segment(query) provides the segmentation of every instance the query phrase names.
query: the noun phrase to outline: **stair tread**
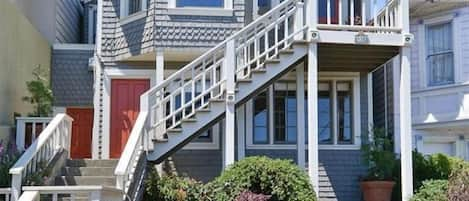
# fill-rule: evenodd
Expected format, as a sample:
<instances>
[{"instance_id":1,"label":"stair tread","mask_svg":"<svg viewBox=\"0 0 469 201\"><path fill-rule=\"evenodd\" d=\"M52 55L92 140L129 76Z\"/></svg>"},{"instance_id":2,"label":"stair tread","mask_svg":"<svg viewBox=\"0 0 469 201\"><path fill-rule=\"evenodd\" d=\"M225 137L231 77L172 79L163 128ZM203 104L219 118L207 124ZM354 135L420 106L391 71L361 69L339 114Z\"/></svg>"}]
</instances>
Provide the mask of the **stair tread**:
<instances>
[{"instance_id":1,"label":"stair tread","mask_svg":"<svg viewBox=\"0 0 469 201\"><path fill-rule=\"evenodd\" d=\"M69 167L113 167L117 166L118 160L118 159L99 160L89 159L70 159L66 161L66 166Z\"/></svg>"},{"instance_id":2,"label":"stair tread","mask_svg":"<svg viewBox=\"0 0 469 201\"><path fill-rule=\"evenodd\" d=\"M64 167L62 170L62 176L114 176L114 167Z\"/></svg>"}]
</instances>

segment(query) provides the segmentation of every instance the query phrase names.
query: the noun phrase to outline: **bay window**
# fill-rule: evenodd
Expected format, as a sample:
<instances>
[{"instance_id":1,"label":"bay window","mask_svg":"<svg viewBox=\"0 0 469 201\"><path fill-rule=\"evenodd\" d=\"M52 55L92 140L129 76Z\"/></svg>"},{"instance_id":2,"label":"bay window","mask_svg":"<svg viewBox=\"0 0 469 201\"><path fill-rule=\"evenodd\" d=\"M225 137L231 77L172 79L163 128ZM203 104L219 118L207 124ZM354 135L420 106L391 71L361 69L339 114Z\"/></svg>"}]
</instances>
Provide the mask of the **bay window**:
<instances>
[{"instance_id":1,"label":"bay window","mask_svg":"<svg viewBox=\"0 0 469 201\"><path fill-rule=\"evenodd\" d=\"M454 66L452 32L452 25L451 21L446 23L433 25L428 25L426 28L426 53L427 51L426 60L427 67L428 85L431 86L437 86L454 83Z\"/></svg>"}]
</instances>

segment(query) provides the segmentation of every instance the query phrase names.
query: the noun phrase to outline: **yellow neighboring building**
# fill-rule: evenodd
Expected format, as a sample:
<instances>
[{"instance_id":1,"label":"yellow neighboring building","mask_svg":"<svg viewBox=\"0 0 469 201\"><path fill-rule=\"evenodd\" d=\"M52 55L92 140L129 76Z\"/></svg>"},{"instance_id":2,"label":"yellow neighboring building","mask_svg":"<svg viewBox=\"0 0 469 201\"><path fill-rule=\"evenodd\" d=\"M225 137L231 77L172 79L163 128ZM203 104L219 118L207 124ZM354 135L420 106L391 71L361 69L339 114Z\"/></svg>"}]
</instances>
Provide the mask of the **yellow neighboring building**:
<instances>
[{"instance_id":1,"label":"yellow neighboring building","mask_svg":"<svg viewBox=\"0 0 469 201\"><path fill-rule=\"evenodd\" d=\"M14 4L7 0L0 0L0 93L0 139L7 140L12 132L12 128L14 124L13 116L15 112L19 113L24 116L34 108L29 104L22 101L22 97L28 95L25 82L33 79L32 72L36 67L40 65L42 69L49 71L51 63L51 47L47 40L38 32L30 22L17 8Z\"/></svg>"}]
</instances>

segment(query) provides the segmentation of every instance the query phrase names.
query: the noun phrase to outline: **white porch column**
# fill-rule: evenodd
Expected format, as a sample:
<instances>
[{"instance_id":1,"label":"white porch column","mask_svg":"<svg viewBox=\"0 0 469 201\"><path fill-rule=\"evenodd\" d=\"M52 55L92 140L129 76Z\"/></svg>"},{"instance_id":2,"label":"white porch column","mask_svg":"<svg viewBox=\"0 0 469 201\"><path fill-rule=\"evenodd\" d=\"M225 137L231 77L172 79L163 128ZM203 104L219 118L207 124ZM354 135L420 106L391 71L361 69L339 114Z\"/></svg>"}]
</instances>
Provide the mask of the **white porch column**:
<instances>
[{"instance_id":1,"label":"white porch column","mask_svg":"<svg viewBox=\"0 0 469 201\"><path fill-rule=\"evenodd\" d=\"M225 168L231 164L235 161L235 103L235 67L236 63L235 58L235 44L234 40L232 40L227 42L225 55L225 59L223 65L223 71L226 81L226 100L225 123L225 131L223 151L224 157L223 167Z\"/></svg>"},{"instance_id":2,"label":"white porch column","mask_svg":"<svg viewBox=\"0 0 469 201\"><path fill-rule=\"evenodd\" d=\"M307 80L308 90L308 101L307 99L308 107L308 174L314 187L317 197L319 192L319 170L318 147L318 111L317 107L318 101L318 72L317 49L317 44L312 42L309 46L308 55L308 76Z\"/></svg>"},{"instance_id":3,"label":"white porch column","mask_svg":"<svg viewBox=\"0 0 469 201\"><path fill-rule=\"evenodd\" d=\"M160 49L158 49L157 51L156 49L155 66L155 86L157 86L164 81L164 51ZM164 118L164 113L163 108L159 108L156 112L156 116L159 120L160 119ZM163 163L160 163L155 165L155 167L160 175L160 177L163 172ZM162 132L166 126L164 122L160 127L155 129L156 131L154 132ZM147 147L145 148L151 149L154 147L153 143L148 143ZM162 138L164 137L162 136L157 136ZM159 95L163 95L161 94L156 94ZM152 134L150 135L155 135L153 134Z\"/></svg>"},{"instance_id":4,"label":"white porch column","mask_svg":"<svg viewBox=\"0 0 469 201\"><path fill-rule=\"evenodd\" d=\"M296 69L296 83L297 89L296 87L297 94L296 92L297 104L297 163L300 168L305 168L305 149L305 112L304 114L305 108L305 95L304 90L305 92L304 67L304 63L301 63Z\"/></svg>"},{"instance_id":5,"label":"white porch column","mask_svg":"<svg viewBox=\"0 0 469 201\"><path fill-rule=\"evenodd\" d=\"M400 83L400 128L401 162L402 196L402 200L407 201L411 198L413 191L412 159L412 144L411 121L411 86L410 63L409 59L410 55L410 47L402 47L400 52L401 58Z\"/></svg>"}]
</instances>

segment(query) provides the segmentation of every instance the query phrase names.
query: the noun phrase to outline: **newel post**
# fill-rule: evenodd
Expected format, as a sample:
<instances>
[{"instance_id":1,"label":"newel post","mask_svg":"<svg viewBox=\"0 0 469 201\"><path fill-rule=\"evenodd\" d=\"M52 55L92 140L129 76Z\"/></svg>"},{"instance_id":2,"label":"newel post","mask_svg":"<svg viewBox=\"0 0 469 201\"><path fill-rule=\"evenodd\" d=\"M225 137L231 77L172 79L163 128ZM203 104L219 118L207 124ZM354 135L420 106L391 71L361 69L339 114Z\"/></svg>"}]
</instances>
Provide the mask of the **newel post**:
<instances>
[{"instance_id":1,"label":"newel post","mask_svg":"<svg viewBox=\"0 0 469 201\"><path fill-rule=\"evenodd\" d=\"M11 197L12 201L17 201L19 198L21 194L22 180L22 174L20 173L18 174L12 174L11 189Z\"/></svg>"},{"instance_id":2,"label":"newel post","mask_svg":"<svg viewBox=\"0 0 469 201\"><path fill-rule=\"evenodd\" d=\"M25 120L21 119L17 119L16 137L16 145L18 150L24 150L25 148L25 124L26 124Z\"/></svg>"},{"instance_id":3,"label":"newel post","mask_svg":"<svg viewBox=\"0 0 469 201\"><path fill-rule=\"evenodd\" d=\"M226 45L224 62L222 67L224 75L226 81L225 85L226 89L225 128L224 144L223 149L224 152L223 157L224 161L223 165L224 169L235 161L235 73L236 67L235 46L235 42L233 38L232 40L228 41Z\"/></svg>"}]
</instances>

